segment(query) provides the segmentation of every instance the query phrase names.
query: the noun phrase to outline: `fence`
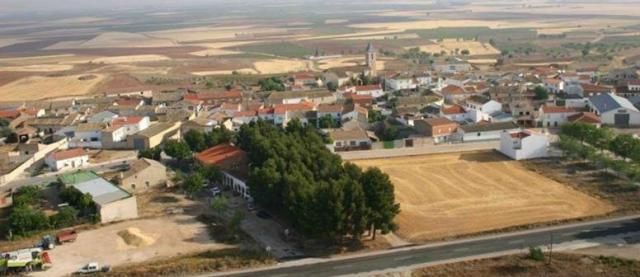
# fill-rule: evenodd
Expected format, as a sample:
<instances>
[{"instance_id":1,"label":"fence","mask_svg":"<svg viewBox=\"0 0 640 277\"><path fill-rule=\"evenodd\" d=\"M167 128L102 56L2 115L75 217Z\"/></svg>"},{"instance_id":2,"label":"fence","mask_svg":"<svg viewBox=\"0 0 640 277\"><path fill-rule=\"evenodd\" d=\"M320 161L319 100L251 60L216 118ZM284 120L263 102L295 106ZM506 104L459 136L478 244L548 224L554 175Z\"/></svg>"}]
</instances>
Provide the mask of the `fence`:
<instances>
[{"instance_id":1,"label":"fence","mask_svg":"<svg viewBox=\"0 0 640 277\"><path fill-rule=\"evenodd\" d=\"M4 185L12 181L22 174L30 167L35 163L40 160L46 157L50 153L60 148L65 148L69 145L67 139L63 139L61 140L45 146L37 152L32 157L27 160L10 172L0 177L0 186Z\"/></svg>"}]
</instances>

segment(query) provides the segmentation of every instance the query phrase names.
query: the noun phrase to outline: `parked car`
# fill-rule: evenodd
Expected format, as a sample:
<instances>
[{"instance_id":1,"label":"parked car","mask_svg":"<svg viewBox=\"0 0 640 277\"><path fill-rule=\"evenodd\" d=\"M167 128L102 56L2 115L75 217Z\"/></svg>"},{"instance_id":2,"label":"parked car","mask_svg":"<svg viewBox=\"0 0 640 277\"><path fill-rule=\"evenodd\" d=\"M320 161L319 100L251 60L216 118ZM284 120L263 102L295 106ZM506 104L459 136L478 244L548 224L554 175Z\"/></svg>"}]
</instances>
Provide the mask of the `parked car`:
<instances>
[{"instance_id":1,"label":"parked car","mask_svg":"<svg viewBox=\"0 0 640 277\"><path fill-rule=\"evenodd\" d=\"M110 271L110 266L104 266L100 267L99 263L95 262L92 262L87 264L74 273L79 274L89 274L101 272L105 272L105 273Z\"/></svg>"},{"instance_id":2,"label":"parked car","mask_svg":"<svg viewBox=\"0 0 640 277\"><path fill-rule=\"evenodd\" d=\"M77 234L76 230L66 230L59 232L56 236L56 241L59 243L57 244L61 244L69 242L74 242L77 238Z\"/></svg>"}]
</instances>

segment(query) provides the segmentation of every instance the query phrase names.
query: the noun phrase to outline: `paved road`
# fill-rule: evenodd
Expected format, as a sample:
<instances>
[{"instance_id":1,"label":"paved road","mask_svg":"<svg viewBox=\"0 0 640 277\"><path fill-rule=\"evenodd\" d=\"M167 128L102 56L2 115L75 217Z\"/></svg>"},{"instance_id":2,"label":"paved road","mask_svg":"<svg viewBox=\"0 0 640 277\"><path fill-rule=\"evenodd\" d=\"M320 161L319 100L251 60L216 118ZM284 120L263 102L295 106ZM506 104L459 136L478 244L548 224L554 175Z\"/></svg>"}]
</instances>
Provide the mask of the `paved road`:
<instances>
[{"instance_id":1,"label":"paved road","mask_svg":"<svg viewBox=\"0 0 640 277\"><path fill-rule=\"evenodd\" d=\"M24 186L32 185L49 183L55 181L57 178L56 174L49 174L45 176L37 176L29 178L23 179L15 180L4 185L0 185L0 191L7 191L11 189L17 189ZM131 161L123 161L119 160L113 162L82 168L84 170L92 170L98 172L103 172L116 170L122 167L127 164Z\"/></svg>"},{"instance_id":2,"label":"paved road","mask_svg":"<svg viewBox=\"0 0 640 277\"><path fill-rule=\"evenodd\" d=\"M307 277L316 276L332 276L362 273L415 265L446 260L493 253L526 248L530 246L540 246L549 244L552 236L555 244L565 242L580 240L590 240L640 231L640 217L624 218L590 223L569 225L514 233L496 236L414 247L405 250L385 251L378 254L352 258L330 260L309 264L289 266L285 263L277 267L257 271L233 273L228 272L223 275L227 276L303 276Z\"/></svg>"}]
</instances>

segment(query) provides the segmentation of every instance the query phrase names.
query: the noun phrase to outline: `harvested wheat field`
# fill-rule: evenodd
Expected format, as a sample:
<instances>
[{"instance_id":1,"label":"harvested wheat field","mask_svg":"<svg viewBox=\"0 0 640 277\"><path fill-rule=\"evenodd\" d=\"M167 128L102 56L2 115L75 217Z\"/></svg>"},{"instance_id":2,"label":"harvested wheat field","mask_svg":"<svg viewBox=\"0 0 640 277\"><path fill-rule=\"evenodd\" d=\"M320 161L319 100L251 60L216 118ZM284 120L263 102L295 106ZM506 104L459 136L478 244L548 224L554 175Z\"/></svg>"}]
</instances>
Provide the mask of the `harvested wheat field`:
<instances>
[{"instance_id":1,"label":"harvested wheat field","mask_svg":"<svg viewBox=\"0 0 640 277\"><path fill-rule=\"evenodd\" d=\"M496 55L500 53L500 51L490 45L486 43L475 41L462 40L454 39L445 39L439 42L434 40L432 44L423 45L417 46L421 49L419 50L430 53L439 53L443 51L447 53L453 52L457 49L459 51L465 50L469 50L469 55ZM406 48L412 48L411 46Z\"/></svg>"},{"instance_id":2,"label":"harvested wheat field","mask_svg":"<svg viewBox=\"0 0 640 277\"><path fill-rule=\"evenodd\" d=\"M401 212L396 220L399 225L398 234L402 237L414 241L421 241L451 237L528 224L548 222L605 214L616 209L611 204L591 197L527 169L518 162L509 160L494 152L466 152L385 159L353 161L362 167L377 166L389 175L395 186L396 199L401 205Z\"/></svg>"},{"instance_id":3,"label":"harvested wheat field","mask_svg":"<svg viewBox=\"0 0 640 277\"><path fill-rule=\"evenodd\" d=\"M259 61L255 62L254 66L257 72L261 74L277 74L293 72L311 70L311 62L302 60L288 59L269 59L271 60Z\"/></svg>"},{"instance_id":4,"label":"harvested wheat field","mask_svg":"<svg viewBox=\"0 0 640 277\"><path fill-rule=\"evenodd\" d=\"M93 90L98 84L104 80L105 76L100 74L86 74L84 75L75 75L55 77L32 76L17 80L0 87L0 101L22 101L26 99L31 100L38 100L48 98L83 95L93 92Z\"/></svg>"}]
</instances>

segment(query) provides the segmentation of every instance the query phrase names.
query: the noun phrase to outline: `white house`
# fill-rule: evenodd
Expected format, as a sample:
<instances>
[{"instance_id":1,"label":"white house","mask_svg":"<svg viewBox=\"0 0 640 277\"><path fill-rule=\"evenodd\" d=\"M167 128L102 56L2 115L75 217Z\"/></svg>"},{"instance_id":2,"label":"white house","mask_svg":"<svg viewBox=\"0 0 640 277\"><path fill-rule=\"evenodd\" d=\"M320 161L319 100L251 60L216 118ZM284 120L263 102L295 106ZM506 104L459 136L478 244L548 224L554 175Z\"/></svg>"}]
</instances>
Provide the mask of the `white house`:
<instances>
[{"instance_id":1,"label":"white house","mask_svg":"<svg viewBox=\"0 0 640 277\"><path fill-rule=\"evenodd\" d=\"M355 89L355 93L358 95L369 95L373 97L374 98L378 98L384 96L385 94L381 86L379 85L367 85L365 86L356 86Z\"/></svg>"},{"instance_id":2,"label":"white house","mask_svg":"<svg viewBox=\"0 0 640 277\"><path fill-rule=\"evenodd\" d=\"M59 171L71 169L75 169L80 168L88 164L89 157L88 153L81 148L74 148L76 149L63 150L52 153L46 156L45 160L45 164L53 171Z\"/></svg>"},{"instance_id":3,"label":"white house","mask_svg":"<svg viewBox=\"0 0 640 277\"><path fill-rule=\"evenodd\" d=\"M387 89L392 91L403 90L416 89L418 85L414 78L410 76L406 75L399 75L391 78L385 79L385 84Z\"/></svg>"},{"instance_id":4,"label":"white house","mask_svg":"<svg viewBox=\"0 0 640 277\"><path fill-rule=\"evenodd\" d=\"M491 100L485 97L479 96L472 96L465 100L465 109L467 112L467 118L471 119L473 122L488 121L492 121L492 114L498 113L502 111L502 104L494 100Z\"/></svg>"},{"instance_id":5,"label":"white house","mask_svg":"<svg viewBox=\"0 0 640 277\"><path fill-rule=\"evenodd\" d=\"M601 118L602 124L611 125L618 127L623 127L636 126L640 125L640 112L628 99L612 94L602 94L589 98L589 109Z\"/></svg>"},{"instance_id":6,"label":"white house","mask_svg":"<svg viewBox=\"0 0 640 277\"><path fill-rule=\"evenodd\" d=\"M440 116L456 122L463 122L467 120L467 113L463 107L459 105L453 105L449 106L442 106L440 110Z\"/></svg>"},{"instance_id":7,"label":"white house","mask_svg":"<svg viewBox=\"0 0 640 277\"><path fill-rule=\"evenodd\" d=\"M149 128L150 124L150 119L146 116L142 117L138 116L129 116L125 117L120 117L116 118L111 122L111 126L116 128L123 127L127 135L132 135L139 132Z\"/></svg>"},{"instance_id":8,"label":"white house","mask_svg":"<svg viewBox=\"0 0 640 277\"><path fill-rule=\"evenodd\" d=\"M541 127L552 128L556 128L568 122L568 118L573 115L579 113L576 109L558 106L543 105L539 108L538 117L538 121Z\"/></svg>"},{"instance_id":9,"label":"white house","mask_svg":"<svg viewBox=\"0 0 640 277\"><path fill-rule=\"evenodd\" d=\"M532 159L546 157L548 154L549 141L546 135L534 132L530 130L522 130L513 132L503 131L500 138L500 147L499 151L505 155L515 160L519 160Z\"/></svg>"},{"instance_id":10,"label":"white house","mask_svg":"<svg viewBox=\"0 0 640 277\"><path fill-rule=\"evenodd\" d=\"M69 147L90 148L102 148L102 130L106 127L102 124L92 123L84 123L77 125L73 134L73 138L69 142Z\"/></svg>"}]
</instances>

